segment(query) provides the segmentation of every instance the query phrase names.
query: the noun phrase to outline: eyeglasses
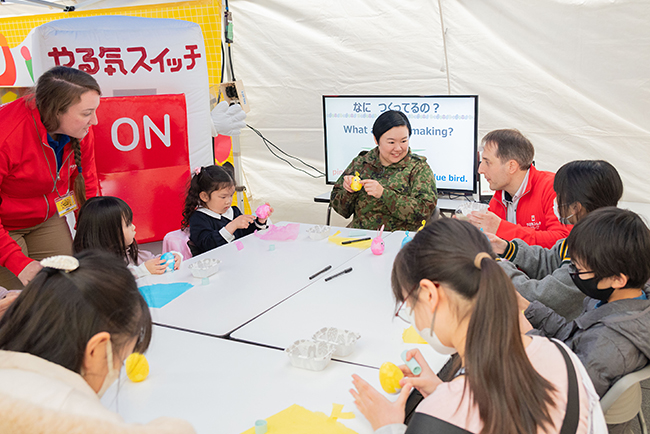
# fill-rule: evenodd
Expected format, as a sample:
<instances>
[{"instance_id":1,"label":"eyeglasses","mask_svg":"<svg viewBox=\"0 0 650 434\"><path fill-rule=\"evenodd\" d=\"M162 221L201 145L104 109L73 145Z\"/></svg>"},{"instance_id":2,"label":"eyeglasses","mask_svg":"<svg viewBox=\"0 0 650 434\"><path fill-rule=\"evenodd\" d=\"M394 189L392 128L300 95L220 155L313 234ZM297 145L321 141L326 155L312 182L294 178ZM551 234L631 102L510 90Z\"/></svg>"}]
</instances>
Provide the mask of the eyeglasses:
<instances>
[{"instance_id":1,"label":"eyeglasses","mask_svg":"<svg viewBox=\"0 0 650 434\"><path fill-rule=\"evenodd\" d=\"M406 300L408 299L404 299L404 300L400 305L398 309L395 314L395 318L396 317L400 319L409 324L411 323L411 321L406 309L409 309L407 305L406 304Z\"/></svg>"},{"instance_id":2,"label":"eyeglasses","mask_svg":"<svg viewBox=\"0 0 650 434\"><path fill-rule=\"evenodd\" d=\"M578 271L578 270L574 263L571 263L569 266L569 275L572 276L576 277L581 275L584 274L592 274L595 272L591 271Z\"/></svg>"}]
</instances>

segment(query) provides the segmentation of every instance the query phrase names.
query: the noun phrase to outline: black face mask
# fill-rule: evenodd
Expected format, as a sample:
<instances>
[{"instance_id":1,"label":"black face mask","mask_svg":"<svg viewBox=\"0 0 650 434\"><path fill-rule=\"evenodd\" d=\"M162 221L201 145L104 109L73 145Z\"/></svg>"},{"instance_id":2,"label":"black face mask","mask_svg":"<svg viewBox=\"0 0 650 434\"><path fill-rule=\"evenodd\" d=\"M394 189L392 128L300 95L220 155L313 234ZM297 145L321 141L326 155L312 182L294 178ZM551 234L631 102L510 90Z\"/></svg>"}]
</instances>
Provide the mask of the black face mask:
<instances>
[{"instance_id":1,"label":"black face mask","mask_svg":"<svg viewBox=\"0 0 650 434\"><path fill-rule=\"evenodd\" d=\"M607 301L615 289L611 287L603 289L598 289L597 285L601 279L595 277L588 279L581 279L577 273L570 273L570 276L578 289L587 296L595 299L603 301Z\"/></svg>"}]
</instances>

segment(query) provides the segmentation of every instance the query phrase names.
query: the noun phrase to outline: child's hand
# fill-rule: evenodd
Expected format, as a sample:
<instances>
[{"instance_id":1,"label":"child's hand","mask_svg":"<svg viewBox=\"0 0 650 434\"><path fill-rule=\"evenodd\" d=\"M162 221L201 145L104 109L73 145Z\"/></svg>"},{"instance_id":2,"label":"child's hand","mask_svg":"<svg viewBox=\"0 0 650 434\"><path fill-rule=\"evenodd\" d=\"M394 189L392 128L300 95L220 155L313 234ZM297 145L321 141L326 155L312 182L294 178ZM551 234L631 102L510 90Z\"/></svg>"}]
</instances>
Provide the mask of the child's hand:
<instances>
[{"instance_id":1,"label":"child's hand","mask_svg":"<svg viewBox=\"0 0 650 434\"><path fill-rule=\"evenodd\" d=\"M0 319L4 314L5 312L15 300L19 295L19 292L9 292L4 298L0 300Z\"/></svg>"},{"instance_id":2,"label":"child's hand","mask_svg":"<svg viewBox=\"0 0 650 434\"><path fill-rule=\"evenodd\" d=\"M267 220L272 214L274 211L275 210L271 207L270 206L268 202L265 204L269 206L269 210L266 218L262 219L258 217L257 219L261 224L265 224Z\"/></svg>"},{"instance_id":3,"label":"child's hand","mask_svg":"<svg viewBox=\"0 0 650 434\"><path fill-rule=\"evenodd\" d=\"M356 389L350 389L354 402L358 409L366 418L370 423L374 431L386 425L403 422L405 417L405 405L411 390L410 384L405 384L395 402L390 401L359 376L355 374L353 376L353 384Z\"/></svg>"},{"instance_id":4,"label":"child's hand","mask_svg":"<svg viewBox=\"0 0 650 434\"><path fill-rule=\"evenodd\" d=\"M246 229L254 221L256 217L251 215L247 215L243 214L236 218L231 222L226 225L226 229L232 234L238 229Z\"/></svg>"},{"instance_id":5,"label":"child's hand","mask_svg":"<svg viewBox=\"0 0 650 434\"><path fill-rule=\"evenodd\" d=\"M408 385L415 387L425 398L432 393L442 382L429 366L420 352L419 349L412 349L407 352L406 357L407 361L413 358L420 364L422 371L419 376L415 376L406 365L400 365L399 367L405 376L400 382L400 386L404 387Z\"/></svg>"},{"instance_id":6,"label":"child's hand","mask_svg":"<svg viewBox=\"0 0 650 434\"><path fill-rule=\"evenodd\" d=\"M164 274L165 270L167 266L165 261L160 259L160 255L157 256L145 262L145 266L149 272L153 275L159 275Z\"/></svg>"},{"instance_id":7,"label":"child's hand","mask_svg":"<svg viewBox=\"0 0 650 434\"><path fill-rule=\"evenodd\" d=\"M178 270L182 261L182 257L177 253L173 253L175 259L174 266L174 270Z\"/></svg>"}]
</instances>

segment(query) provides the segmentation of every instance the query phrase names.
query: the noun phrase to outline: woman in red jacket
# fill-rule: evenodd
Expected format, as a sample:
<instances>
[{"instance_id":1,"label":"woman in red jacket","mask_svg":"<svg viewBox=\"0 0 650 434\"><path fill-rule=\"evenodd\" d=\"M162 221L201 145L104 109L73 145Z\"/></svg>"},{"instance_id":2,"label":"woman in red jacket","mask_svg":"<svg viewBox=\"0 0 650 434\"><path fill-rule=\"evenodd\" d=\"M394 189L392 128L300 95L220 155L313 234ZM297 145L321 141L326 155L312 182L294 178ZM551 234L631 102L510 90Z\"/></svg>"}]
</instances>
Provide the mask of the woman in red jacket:
<instances>
[{"instance_id":1,"label":"woman in red jacket","mask_svg":"<svg viewBox=\"0 0 650 434\"><path fill-rule=\"evenodd\" d=\"M32 279L41 268L38 261L48 256L72 253L72 238L64 215L82 204L88 196L95 196L97 192L97 180L94 153L94 138L91 126L97 124L96 110L99 104L101 92L98 84L89 74L73 68L58 66L47 71L38 79L34 93L0 107L0 285L10 289L20 288Z\"/></svg>"}]
</instances>

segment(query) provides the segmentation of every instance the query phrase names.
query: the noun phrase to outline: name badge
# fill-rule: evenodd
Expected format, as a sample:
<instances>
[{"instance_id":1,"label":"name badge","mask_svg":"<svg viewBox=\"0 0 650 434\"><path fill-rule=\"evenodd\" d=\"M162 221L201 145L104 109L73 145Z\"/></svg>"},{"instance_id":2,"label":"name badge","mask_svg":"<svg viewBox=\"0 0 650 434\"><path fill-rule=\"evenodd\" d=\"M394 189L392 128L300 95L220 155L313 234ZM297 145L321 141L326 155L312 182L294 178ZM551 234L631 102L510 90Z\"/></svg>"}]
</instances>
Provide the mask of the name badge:
<instances>
[{"instance_id":1,"label":"name badge","mask_svg":"<svg viewBox=\"0 0 650 434\"><path fill-rule=\"evenodd\" d=\"M59 216L62 217L71 212L76 210L78 207L74 194L71 190L65 195L56 199L55 198L55 203Z\"/></svg>"}]
</instances>

